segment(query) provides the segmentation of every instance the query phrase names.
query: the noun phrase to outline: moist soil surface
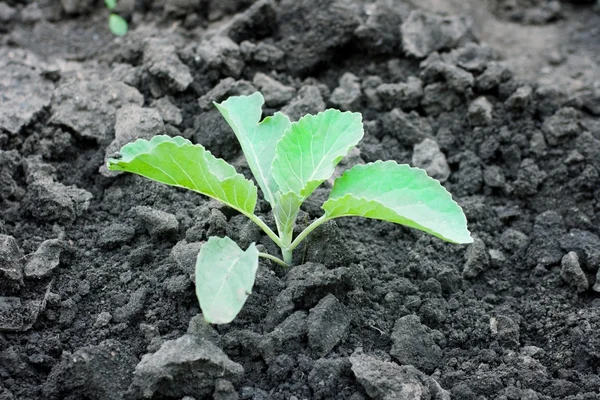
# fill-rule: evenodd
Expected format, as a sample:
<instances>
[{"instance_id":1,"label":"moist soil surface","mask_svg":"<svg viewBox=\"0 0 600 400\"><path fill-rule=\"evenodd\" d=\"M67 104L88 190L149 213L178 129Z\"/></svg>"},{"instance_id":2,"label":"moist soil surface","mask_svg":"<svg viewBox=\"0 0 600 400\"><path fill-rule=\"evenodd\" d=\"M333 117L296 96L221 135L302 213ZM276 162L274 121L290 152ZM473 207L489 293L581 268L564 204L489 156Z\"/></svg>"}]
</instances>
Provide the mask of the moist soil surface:
<instances>
[{"instance_id":1,"label":"moist soil surface","mask_svg":"<svg viewBox=\"0 0 600 400\"><path fill-rule=\"evenodd\" d=\"M113 37L107 28L108 10L93 0L2 0L0 10L0 400L51 399L458 399L489 400L600 399L600 80L600 6L593 1L499 0L494 1L308 0L162 0L120 1L116 10L131 23L125 37ZM254 290L236 321L226 325L208 325L201 317L192 279L198 250L209 236L230 236L243 248L254 242L271 254L280 254L266 236L241 215L198 194L105 169L105 160L127 142L160 134L181 135L203 145L251 177L233 133L211 103L258 90L266 96L265 116L281 109L293 119L331 107L363 113L366 137L341 165L345 167L382 159L417 165L442 182L465 211L475 243L456 246L399 225L360 218L339 219L320 228L295 253L296 266L286 269L261 260ZM327 182L305 203L297 229L319 216L332 182ZM256 212L272 226L268 203L260 200Z\"/></svg>"}]
</instances>

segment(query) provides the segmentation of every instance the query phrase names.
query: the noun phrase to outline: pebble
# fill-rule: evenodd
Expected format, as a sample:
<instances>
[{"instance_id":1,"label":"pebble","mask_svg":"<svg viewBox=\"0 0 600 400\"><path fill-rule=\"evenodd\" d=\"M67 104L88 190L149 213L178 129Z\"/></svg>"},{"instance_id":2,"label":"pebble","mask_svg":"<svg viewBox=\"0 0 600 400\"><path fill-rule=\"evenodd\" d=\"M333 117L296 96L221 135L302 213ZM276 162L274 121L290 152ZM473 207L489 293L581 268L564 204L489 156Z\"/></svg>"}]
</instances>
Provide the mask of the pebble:
<instances>
[{"instance_id":1,"label":"pebble","mask_svg":"<svg viewBox=\"0 0 600 400\"><path fill-rule=\"evenodd\" d=\"M475 126L485 126L490 124L492 120L493 105L484 97L482 96L470 103L468 110L468 117L471 124Z\"/></svg>"},{"instance_id":2,"label":"pebble","mask_svg":"<svg viewBox=\"0 0 600 400\"><path fill-rule=\"evenodd\" d=\"M42 242L41 244L25 265L24 272L25 276L29 278L42 278L47 276L60 264L60 256L65 247L65 243L61 240L57 239L52 239Z\"/></svg>"},{"instance_id":3,"label":"pebble","mask_svg":"<svg viewBox=\"0 0 600 400\"><path fill-rule=\"evenodd\" d=\"M160 38L150 38L145 43L143 54L143 65L150 78L150 90L155 98L159 98L169 93L175 93L185 91L193 80L190 70L179 58L176 47L167 40Z\"/></svg>"},{"instance_id":4,"label":"pebble","mask_svg":"<svg viewBox=\"0 0 600 400\"><path fill-rule=\"evenodd\" d=\"M412 165L424 169L430 177L438 180L443 183L447 181L450 175L450 168L443 152L441 152L439 145L433 140L426 137L423 141L415 145L413 149L412 161Z\"/></svg>"},{"instance_id":5,"label":"pebble","mask_svg":"<svg viewBox=\"0 0 600 400\"><path fill-rule=\"evenodd\" d=\"M280 107L286 104L293 99L296 93L296 89L294 87L285 85L279 81L263 73L259 72L255 74L252 82L260 91L264 95L265 103L268 107Z\"/></svg>"},{"instance_id":6,"label":"pebble","mask_svg":"<svg viewBox=\"0 0 600 400\"><path fill-rule=\"evenodd\" d=\"M475 278L481 273L487 270L490 264L485 243L480 238L474 238L473 243L469 247L466 254L466 261L463 268L463 278Z\"/></svg>"},{"instance_id":7,"label":"pebble","mask_svg":"<svg viewBox=\"0 0 600 400\"><path fill-rule=\"evenodd\" d=\"M153 396L172 397L180 398L187 395L200 399L213 393L217 379L225 379L235 384L239 383L244 373L244 367L230 360L222 350L209 341L199 339L192 335L187 334L175 340L170 340L163 343L159 350L154 353L144 355L135 368L133 379L130 389L137 397L152 398Z\"/></svg>"},{"instance_id":8,"label":"pebble","mask_svg":"<svg viewBox=\"0 0 600 400\"><path fill-rule=\"evenodd\" d=\"M330 353L337 344L344 339L348 331L351 320L351 316L344 305L332 294L328 294L327 296L320 300L318 304L309 311L307 322L307 329L309 346L314 354L318 357L323 357Z\"/></svg>"},{"instance_id":9,"label":"pebble","mask_svg":"<svg viewBox=\"0 0 600 400\"><path fill-rule=\"evenodd\" d=\"M579 257L577 253L573 251L571 251L563 257L561 263L561 270L560 275L563 281L573 288L579 293L585 292L589 287L589 283L585 273L582 269L579 262Z\"/></svg>"},{"instance_id":10,"label":"pebble","mask_svg":"<svg viewBox=\"0 0 600 400\"><path fill-rule=\"evenodd\" d=\"M334 89L330 97L330 102L335 105L342 111L354 111L358 109L361 103L362 96L360 80L357 76L349 72L342 75L339 80L339 86Z\"/></svg>"},{"instance_id":11,"label":"pebble","mask_svg":"<svg viewBox=\"0 0 600 400\"><path fill-rule=\"evenodd\" d=\"M176 235L179 229L179 223L175 215L159 210L157 210L147 206L137 206L132 209L134 215L137 215L140 219L143 225L150 235L154 238L168 237Z\"/></svg>"},{"instance_id":12,"label":"pebble","mask_svg":"<svg viewBox=\"0 0 600 400\"><path fill-rule=\"evenodd\" d=\"M391 333L392 347L389 353L402 364L408 365L412 365L428 373L433 372L438 366L442 356L442 351L432 338L430 334L430 329L422 324L418 316L414 315L407 315L396 320L392 334Z\"/></svg>"}]
</instances>

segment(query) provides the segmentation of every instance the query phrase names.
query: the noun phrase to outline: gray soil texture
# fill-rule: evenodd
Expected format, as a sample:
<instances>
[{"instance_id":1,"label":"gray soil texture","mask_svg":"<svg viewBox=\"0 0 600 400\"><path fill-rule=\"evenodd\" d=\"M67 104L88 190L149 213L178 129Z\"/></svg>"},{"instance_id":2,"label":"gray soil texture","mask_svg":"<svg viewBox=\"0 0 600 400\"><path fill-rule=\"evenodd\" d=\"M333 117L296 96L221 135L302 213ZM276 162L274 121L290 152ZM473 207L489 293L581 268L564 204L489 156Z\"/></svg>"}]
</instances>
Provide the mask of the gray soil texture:
<instances>
[{"instance_id":1,"label":"gray soil texture","mask_svg":"<svg viewBox=\"0 0 600 400\"><path fill-rule=\"evenodd\" d=\"M110 34L105 2L93 0L0 0L0 400L204 400L307 400L311 399L382 400L600 400L600 2L578 0L120 0L116 11L130 22L130 31L122 38ZM231 236L243 249L255 241L263 251L280 254L269 238L242 215L201 195L106 169L104 161L131 140L162 134L179 135L201 144L251 177L233 133L211 102L261 90L266 100L265 116L281 109L293 119L330 108L362 112L366 137L341 165L345 167L382 159L419 166L444 184L464 210L475 242L456 246L399 225L360 218L343 218L321 226L295 253L296 266L286 269L261 259L254 290L237 319L228 325L210 325L203 321L194 288L195 257L208 236ZM333 181L328 181L302 206L298 231L320 215ZM268 204L260 199L256 213L273 226Z\"/></svg>"}]
</instances>

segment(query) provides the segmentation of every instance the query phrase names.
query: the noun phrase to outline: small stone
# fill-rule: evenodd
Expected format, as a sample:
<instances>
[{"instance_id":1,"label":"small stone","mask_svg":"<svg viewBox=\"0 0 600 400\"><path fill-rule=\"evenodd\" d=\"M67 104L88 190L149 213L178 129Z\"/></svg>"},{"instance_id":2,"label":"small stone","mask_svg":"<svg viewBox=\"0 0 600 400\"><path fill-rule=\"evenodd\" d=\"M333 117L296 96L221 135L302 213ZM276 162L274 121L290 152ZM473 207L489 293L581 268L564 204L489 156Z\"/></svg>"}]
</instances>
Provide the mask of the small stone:
<instances>
[{"instance_id":1,"label":"small stone","mask_svg":"<svg viewBox=\"0 0 600 400\"><path fill-rule=\"evenodd\" d=\"M54 93L52 105L52 116L50 121L55 124L64 125L71 129L78 135L84 138L102 142L107 139L115 124L116 111L126 104L142 105L144 100L142 94L136 89L124 83L95 77L84 79L69 78L61 81Z\"/></svg>"},{"instance_id":2,"label":"small stone","mask_svg":"<svg viewBox=\"0 0 600 400\"><path fill-rule=\"evenodd\" d=\"M57 239L51 239L43 242L27 262L24 271L26 277L31 278L42 278L51 274L52 270L58 266L60 262L60 256L65 247L65 243L61 240Z\"/></svg>"},{"instance_id":3,"label":"small stone","mask_svg":"<svg viewBox=\"0 0 600 400\"><path fill-rule=\"evenodd\" d=\"M164 342L158 351L152 354L146 354L135 368L133 380L130 390L139 397L150 398L156 395L166 397L182 397L188 394L199 399L209 395L214 391L216 379L226 379L233 383L239 383L244 373L244 367L230 360L225 353L211 342L199 339L191 335L185 335L177 339Z\"/></svg>"},{"instance_id":4,"label":"small stone","mask_svg":"<svg viewBox=\"0 0 600 400\"><path fill-rule=\"evenodd\" d=\"M600 292L600 269L596 274L595 280L595 284L594 285L592 288L595 292Z\"/></svg>"},{"instance_id":5,"label":"small stone","mask_svg":"<svg viewBox=\"0 0 600 400\"><path fill-rule=\"evenodd\" d=\"M387 113L382 116L382 125L384 134L390 135L398 140L402 145L413 146L421 142L426 138L432 136L432 128L427 120L414 111L406 113L399 109L395 109Z\"/></svg>"},{"instance_id":6,"label":"small stone","mask_svg":"<svg viewBox=\"0 0 600 400\"><path fill-rule=\"evenodd\" d=\"M178 242L172 249L170 255L180 268L182 272L188 273L188 276L193 277L195 273L195 269L196 261L198 254L203 243L201 242L195 242L189 243L184 240Z\"/></svg>"},{"instance_id":7,"label":"small stone","mask_svg":"<svg viewBox=\"0 0 600 400\"><path fill-rule=\"evenodd\" d=\"M258 348L265 362L270 365L275 360L277 356L283 353L288 353L299 350L303 347L302 342L305 339L307 331L307 316L305 311L297 311L291 315L271 332L264 337L259 343Z\"/></svg>"},{"instance_id":8,"label":"small stone","mask_svg":"<svg viewBox=\"0 0 600 400\"><path fill-rule=\"evenodd\" d=\"M471 29L472 21L467 16L460 16L446 17L419 10L416 10L411 12L408 18L401 25L402 44L405 52L410 55L420 58L424 58L434 51L451 49L468 40L471 35Z\"/></svg>"},{"instance_id":9,"label":"small stone","mask_svg":"<svg viewBox=\"0 0 600 400\"><path fill-rule=\"evenodd\" d=\"M423 83L420 79L410 75L405 83L382 83L376 87L376 94L386 109L400 108L404 110L410 110L418 107L423 96Z\"/></svg>"},{"instance_id":10,"label":"small stone","mask_svg":"<svg viewBox=\"0 0 600 400\"><path fill-rule=\"evenodd\" d=\"M256 92L256 88L249 82L245 80L236 80L232 77L228 77L223 79L207 93L199 98L198 103L201 109L207 111L213 111L214 107L213 102L220 102L232 96L249 95Z\"/></svg>"},{"instance_id":11,"label":"small stone","mask_svg":"<svg viewBox=\"0 0 600 400\"><path fill-rule=\"evenodd\" d=\"M494 49L484 44L468 43L467 44L456 49L451 52L451 56L455 61L457 66L471 72L483 72L490 63L496 60L498 56Z\"/></svg>"},{"instance_id":12,"label":"small stone","mask_svg":"<svg viewBox=\"0 0 600 400\"><path fill-rule=\"evenodd\" d=\"M450 89L447 83L443 82L436 82L425 86L423 98L421 101L424 111L429 115L438 115L444 112L450 112L460 105L463 101L455 91Z\"/></svg>"},{"instance_id":13,"label":"small stone","mask_svg":"<svg viewBox=\"0 0 600 400\"><path fill-rule=\"evenodd\" d=\"M506 258L503 252L499 250L494 249L490 249L488 252L491 266L494 268L498 268L502 266L503 266L506 261Z\"/></svg>"},{"instance_id":14,"label":"small stone","mask_svg":"<svg viewBox=\"0 0 600 400\"><path fill-rule=\"evenodd\" d=\"M326 106L319 87L315 85L310 85L306 86L303 86L298 92L297 96L287 105L281 109L281 112L288 116L292 121L296 121L307 114L311 114L316 115L317 113L325 110Z\"/></svg>"},{"instance_id":15,"label":"small stone","mask_svg":"<svg viewBox=\"0 0 600 400\"><path fill-rule=\"evenodd\" d=\"M159 210L154 209L146 206L137 206L132 209L133 213L141 219L142 223L152 237L156 238L173 236L177 234L179 229L179 223L175 215Z\"/></svg>"},{"instance_id":16,"label":"small stone","mask_svg":"<svg viewBox=\"0 0 600 400\"><path fill-rule=\"evenodd\" d=\"M200 339L207 340L213 343L218 346L222 345L221 344L221 337L217 331L207 322L201 314L196 314L190 321L188 325L187 333L196 337Z\"/></svg>"},{"instance_id":17,"label":"small stone","mask_svg":"<svg viewBox=\"0 0 600 400\"><path fill-rule=\"evenodd\" d=\"M315 361L314 365L308 376L308 386L312 389L314 398L325 399L331 399L335 398L339 387L343 387L344 382L348 380L351 371L350 369L351 365L347 357L342 358L328 359L321 358Z\"/></svg>"},{"instance_id":18,"label":"small stone","mask_svg":"<svg viewBox=\"0 0 600 400\"><path fill-rule=\"evenodd\" d=\"M474 238L473 243L469 247L466 254L466 261L463 268L463 277L468 279L477 277L482 272L486 271L489 266L489 260L485 243L480 238Z\"/></svg>"},{"instance_id":19,"label":"small stone","mask_svg":"<svg viewBox=\"0 0 600 400\"><path fill-rule=\"evenodd\" d=\"M271 35L278 25L275 20L277 12L276 5L273 0L257 0L249 7L243 11L233 16L223 27L219 33L222 36L227 36L237 43L250 39L260 39ZM213 8L221 1L211 1L211 10L209 16L214 13ZM224 6L235 3L222 2Z\"/></svg>"},{"instance_id":20,"label":"small stone","mask_svg":"<svg viewBox=\"0 0 600 400\"><path fill-rule=\"evenodd\" d=\"M468 111L468 117L471 124L475 126L485 126L490 124L492 120L492 116L493 108L492 104L486 98L482 96L473 101L469 106Z\"/></svg>"},{"instance_id":21,"label":"small stone","mask_svg":"<svg viewBox=\"0 0 600 400\"><path fill-rule=\"evenodd\" d=\"M24 256L15 238L9 235L0 234L0 293L4 294L16 292L23 284L23 264Z\"/></svg>"},{"instance_id":22,"label":"small stone","mask_svg":"<svg viewBox=\"0 0 600 400\"><path fill-rule=\"evenodd\" d=\"M509 228L502 233L499 240L500 243L506 251L511 252L521 251L527 249L529 245L529 237L521 231L511 228Z\"/></svg>"},{"instance_id":23,"label":"small stone","mask_svg":"<svg viewBox=\"0 0 600 400\"><path fill-rule=\"evenodd\" d=\"M143 64L150 77L150 89L153 96L157 98L169 93L174 93L181 92L187 89L192 82L193 78L188 67L180 60L177 54L177 49L165 39L157 38L152 38L147 40L144 47L143 60Z\"/></svg>"},{"instance_id":24,"label":"small stone","mask_svg":"<svg viewBox=\"0 0 600 400\"><path fill-rule=\"evenodd\" d=\"M181 110L173 104L168 96L159 98L153 101L151 105L152 107L157 109L163 121L170 124L179 125L183 122Z\"/></svg>"},{"instance_id":25,"label":"small stone","mask_svg":"<svg viewBox=\"0 0 600 400\"><path fill-rule=\"evenodd\" d=\"M577 229L572 229L560 238L560 244L563 249L567 251L573 251L578 254L584 266L591 272L596 272L600 267L600 238L595 234L588 231Z\"/></svg>"},{"instance_id":26,"label":"small stone","mask_svg":"<svg viewBox=\"0 0 600 400\"><path fill-rule=\"evenodd\" d=\"M330 102L338 107L341 111L356 110L360 105L362 97L360 79L355 75L350 72L343 74L339 81L339 86L335 88L330 97Z\"/></svg>"},{"instance_id":27,"label":"small stone","mask_svg":"<svg viewBox=\"0 0 600 400\"><path fill-rule=\"evenodd\" d=\"M263 73L259 72L255 74L253 81L253 85L257 87L263 95L265 100L265 104L269 107L279 107L288 103L296 95L296 90L294 87L285 85L277 80Z\"/></svg>"},{"instance_id":28,"label":"small stone","mask_svg":"<svg viewBox=\"0 0 600 400\"><path fill-rule=\"evenodd\" d=\"M149 291L147 287L142 286L130 295L127 303L124 306L116 308L113 314L114 321L118 323L122 322L126 322L130 320L140 313L144 308L144 304L147 297Z\"/></svg>"},{"instance_id":29,"label":"small stone","mask_svg":"<svg viewBox=\"0 0 600 400\"><path fill-rule=\"evenodd\" d=\"M489 166L484 169L483 174L483 179L485 184L490 187L495 188L504 188L506 184L506 179L500 167L496 166Z\"/></svg>"},{"instance_id":30,"label":"small stone","mask_svg":"<svg viewBox=\"0 0 600 400\"><path fill-rule=\"evenodd\" d=\"M58 182L54 182L50 180L38 180L28 185L27 193L24 199L24 208L29 211L34 218L51 222L58 221L62 223L75 221L77 217L82 215L89 207L92 198L92 194L83 189L80 189L74 186L66 186Z\"/></svg>"},{"instance_id":31,"label":"small stone","mask_svg":"<svg viewBox=\"0 0 600 400\"><path fill-rule=\"evenodd\" d=\"M40 180L52 180L55 178L56 168L51 165L47 163L43 162L41 155L34 155L28 157L24 159L22 164L27 184L30 184L35 181ZM0 159L2 158L0 154Z\"/></svg>"},{"instance_id":32,"label":"small stone","mask_svg":"<svg viewBox=\"0 0 600 400\"><path fill-rule=\"evenodd\" d=\"M239 78L244 67L244 61L242 60L239 45L227 36L215 36L207 40L202 41L197 48L197 54L207 66L208 68L221 71L222 70L225 75Z\"/></svg>"},{"instance_id":33,"label":"small stone","mask_svg":"<svg viewBox=\"0 0 600 400\"><path fill-rule=\"evenodd\" d=\"M233 385L230 381L223 379L217 379L215 383L215 390L213 394L213 400L238 400L239 398L238 394ZM185 398L181 400L187 400Z\"/></svg>"},{"instance_id":34,"label":"small stone","mask_svg":"<svg viewBox=\"0 0 600 400\"><path fill-rule=\"evenodd\" d=\"M106 312L102 312L100 313L99 313L94 324L94 328L99 329L97 328L102 328L108 326L108 325L112 319L112 315L110 313Z\"/></svg>"},{"instance_id":35,"label":"small stone","mask_svg":"<svg viewBox=\"0 0 600 400\"><path fill-rule=\"evenodd\" d=\"M432 139L427 138L413 147L412 164L417 167L424 169L430 177L438 180L443 183L450 177L450 168L445 156L441 151L438 144Z\"/></svg>"},{"instance_id":36,"label":"small stone","mask_svg":"<svg viewBox=\"0 0 600 400\"><path fill-rule=\"evenodd\" d=\"M422 63L425 67L421 73L421 77L425 83L432 83L439 80L443 80L447 83L448 88L459 94L470 94L474 81L473 75L469 72L452 64L445 63L440 60L436 60L429 62L426 60Z\"/></svg>"},{"instance_id":37,"label":"small stone","mask_svg":"<svg viewBox=\"0 0 600 400\"><path fill-rule=\"evenodd\" d=\"M490 318L490 329L493 337L494 337L503 345L510 348L518 348L520 344L520 333L519 324L517 323L507 316L499 315L499 316Z\"/></svg>"},{"instance_id":38,"label":"small stone","mask_svg":"<svg viewBox=\"0 0 600 400\"><path fill-rule=\"evenodd\" d=\"M408 16L410 12L410 5L403 3L398 3L392 0L378 0L365 7L367 11L366 20L355 30L354 34L360 41L362 48L369 52L385 55L394 55L401 51L401 38L398 32L398 28Z\"/></svg>"},{"instance_id":39,"label":"small stone","mask_svg":"<svg viewBox=\"0 0 600 400\"><path fill-rule=\"evenodd\" d=\"M412 400L429 398L439 400L450 400L450 394L446 391L432 378L424 374L411 365L400 366L391 362L381 361L371 356L360 354L353 354L350 358L352 371L356 377L357 381L363 386L370 398L377 400ZM425 393L430 396L424 397Z\"/></svg>"},{"instance_id":40,"label":"small stone","mask_svg":"<svg viewBox=\"0 0 600 400\"><path fill-rule=\"evenodd\" d=\"M412 365L428 373L433 372L439 365L442 355L441 349L434 341L430 333L430 329L422 324L418 316L414 315L408 315L396 320L391 337L393 343L390 354L402 364L408 365Z\"/></svg>"},{"instance_id":41,"label":"small stone","mask_svg":"<svg viewBox=\"0 0 600 400\"><path fill-rule=\"evenodd\" d=\"M532 135L530 141L530 150L535 154L539 156L545 154L547 147L546 141L544 136L542 132L537 129Z\"/></svg>"},{"instance_id":42,"label":"small stone","mask_svg":"<svg viewBox=\"0 0 600 400\"><path fill-rule=\"evenodd\" d=\"M505 105L509 108L520 111L525 110L529 107L532 101L532 95L533 91L531 86L526 85L520 87L505 101Z\"/></svg>"},{"instance_id":43,"label":"small stone","mask_svg":"<svg viewBox=\"0 0 600 400\"><path fill-rule=\"evenodd\" d=\"M540 185L541 185L546 178L547 174L542 170L540 170L536 163L531 159L524 159L521 163L517 176L517 180L514 182L515 194L519 196L531 196L536 194Z\"/></svg>"},{"instance_id":44,"label":"small stone","mask_svg":"<svg viewBox=\"0 0 600 400\"><path fill-rule=\"evenodd\" d=\"M126 392L132 378L131 372L136 362L136 356L132 354L130 348L115 340L110 339L102 342L98 345L80 348L75 353L71 354L64 352L61 361L54 366L42 388L45 398L92 398L100 400L123 400L122 394Z\"/></svg>"},{"instance_id":45,"label":"small stone","mask_svg":"<svg viewBox=\"0 0 600 400\"><path fill-rule=\"evenodd\" d=\"M0 22L6 23L11 21L16 14L17 12L14 8L7 4L7 3L3 1L1 2L0 3Z\"/></svg>"},{"instance_id":46,"label":"small stone","mask_svg":"<svg viewBox=\"0 0 600 400\"><path fill-rule=\"evenodd\" d=\"M5 130L12 134L17 134L21 129L32 121L44 108L49 106L52 98L53 84L45 80L34 70L26 66L19 63L9 63L5 65L0 64L0 68L2 72L0 75L0 111L0 131Z\"/></svg>"},{"instance_id":47,"label":"small stone","mask_svg":"<svg viewBox=\"0 0 600 400\"><path fill-rule=\"evenodd\" d=\"M575 288L578 293L586 291L589 287L589 283L586 276L579 263L579 256L573 251L571 251L563 257L561 263L561 277L565 283Z\"/></svg>"},{"instance_id":48,"label":"small stone","mask_svg":"<svg viewBox=\"0 0 600 400\"><path fill-rule=\"evenodd\" d=\"M550 145L555 146L564 140L565 140L580 133L582 130L579 123L579 112L572 108L566 107L560 109L553 115L545 120L541 130L544 132L546 140Z\"/></svg>"},{"instance_id":49,"label":"small stone","mask_svg":"<svg viewBox=\"0 0 600 400\"><path fill-rule=\"evenodd\" d=\"M135 228L131 224L121 223L115 223L108 226L102 230L98 238L97 243L100 246L106 248L114 248L125 244L129 242L135 235Z\"/></svg>"},{"instance_id":50,"label":"small stone","mask_svg":"<svg viewBox=\"0 0 600 400\"><path fill-rule=\"evenodd\" d=\"M509 80L513 76L510 70L504 63L496 62L490 62L487 66L484 72L476 78L475 83L475 87L480 91L486 92L491 90L497 87L501 84Z\"/></svg>"},{"instance_id":51,"label":"small stone","mask_svg":"<svg viewBox=\"0 0 600 400\"><path fill-rule=\"evenodd\" d=\"M314 354L321 357L326 356L346 336L351 320L351 316L343 304L341 304L337 298L330 293L313 308L309 312L307 323L308 337L309 345Z\"/></svg>"}]
</instances>

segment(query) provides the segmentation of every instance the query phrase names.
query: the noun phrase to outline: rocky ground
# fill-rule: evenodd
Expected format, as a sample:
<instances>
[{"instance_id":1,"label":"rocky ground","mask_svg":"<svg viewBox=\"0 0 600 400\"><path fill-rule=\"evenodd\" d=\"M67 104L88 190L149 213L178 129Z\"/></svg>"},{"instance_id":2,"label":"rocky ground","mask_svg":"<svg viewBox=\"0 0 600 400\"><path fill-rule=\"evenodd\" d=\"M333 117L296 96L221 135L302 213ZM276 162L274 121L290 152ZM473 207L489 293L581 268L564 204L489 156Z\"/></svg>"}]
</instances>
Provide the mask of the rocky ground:
<instances>
[{"instance_id":1,"label":"rocky ground","mask_svg":"<svg viewBox=\"0 0 600 400\"><path fill-rule=\"evenodd\" d=\"M94 0L1 0L0 13L0 399L255 399L590 400L600 398L600 71L600 5L593 1L501 0L405 0L121 0L117 11L130 20L130 33L115 39L106 28L107 11ZM364 113L366 136L346 164L390 159L419 166L443 183L465 210L475 241L471 246L456 246L393 224L363 219L342 219L318 229L297 255L299 265L289 270L261 263L254 292L239 317L230 325L210 326L202 320L192 284L195 255L210 235L230 235L242 248L255 241L274 254L278 250L253 224L230 209L198 195L105 169L105 159L134 138L163 134L185 136L250 174L234 136L211 102L259 90L266 96L266 115L281 109L293 119L331 107ZM305 206L300 226L319 216L331 183L317 190ZM259 202L259 214L271 223L267 202Z\"/></svg>"}]
</instances>

